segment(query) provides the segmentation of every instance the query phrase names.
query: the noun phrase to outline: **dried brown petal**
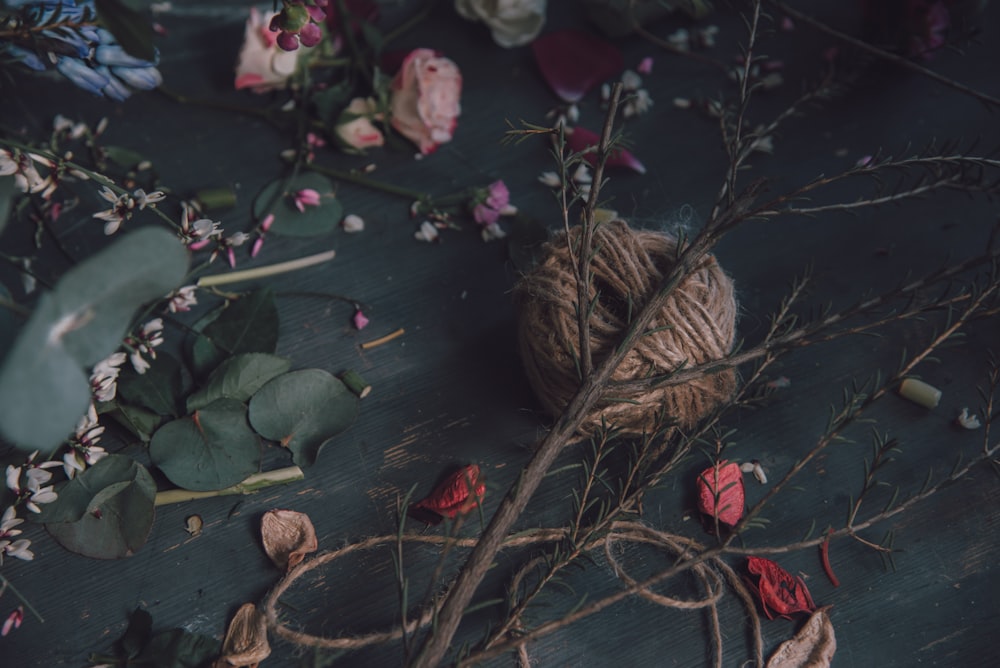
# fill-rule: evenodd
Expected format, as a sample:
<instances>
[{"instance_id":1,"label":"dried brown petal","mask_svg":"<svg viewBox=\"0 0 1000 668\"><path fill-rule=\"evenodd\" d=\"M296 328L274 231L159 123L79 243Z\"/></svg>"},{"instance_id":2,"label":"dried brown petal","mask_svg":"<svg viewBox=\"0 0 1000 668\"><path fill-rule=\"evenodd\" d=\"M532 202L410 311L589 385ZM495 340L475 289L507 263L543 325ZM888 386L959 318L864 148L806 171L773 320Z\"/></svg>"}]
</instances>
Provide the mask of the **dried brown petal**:
<instances>
[{"instance_id":1,"label":"dried brown petal","mask_svg":"<svg viewBox=\"0 0 1000 668\"><path fill-rule=\"evenodd\" d=\"M766 663L766 668L829 668L836 649L836 641L833 627L827 612L829 605L816 610L803 627L793 638L782 643Z\"/></svg>"},{"instance_id":2,"label":"dried brown petal","mask_svg":"<svg viewBox=\"0 0 1000 668\"><path fill-rule=\"evenodd\" d=\"M198 515L191 515L185 519L185 530L192 536L198 536L202 532L203 524L202 518Z\"/></svg>"},{"instance_id":3,"label":"dried brown petal","mask_svg":"<svg viewBox=\"0 0 1000 668\"><path fill-rule=\"evenodd\" d=\"M273 562L282 570L290 570L303 560L306 554L317 551L318 543L314 528L307 515L291 510L277 509L266 512L261 520L261 530L264 549Z\"/></svg>"},{"instance_id":4,"label":"dried brown petal","mask_svg":"<svg viewBox=\"0 0 1000 668\"><path fill-rule=\"evenodd\" d=\"M244 667L255 668L259 662L268 657L271 651L267 638L266 618L253 603L246 603L239 609L230 623L223 643L222 656L214 663L214 668Z\"/></svg>"}]
</instances>

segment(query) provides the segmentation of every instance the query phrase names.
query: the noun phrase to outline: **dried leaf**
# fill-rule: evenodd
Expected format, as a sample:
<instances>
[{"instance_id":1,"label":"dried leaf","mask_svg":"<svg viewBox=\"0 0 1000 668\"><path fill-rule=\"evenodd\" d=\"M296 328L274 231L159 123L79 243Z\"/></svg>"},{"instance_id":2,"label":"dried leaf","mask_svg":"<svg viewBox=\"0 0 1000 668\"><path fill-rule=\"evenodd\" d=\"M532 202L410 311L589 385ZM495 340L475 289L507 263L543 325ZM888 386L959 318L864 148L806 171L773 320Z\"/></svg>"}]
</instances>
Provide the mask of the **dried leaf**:
<instances>
[{"instance_id":1,"label":"dried leaf","mask_svg":"<svg viewBox=\"0 0 1000 668\"><path fill-rule=\"evenodd\" d=\"M745 496L743 477L739 464L723 460L702 471L698 477L698 508L700 512L712 518L717 518L719 522L731 527L738 523L744 512Z\"/></svg>"},{"instance_id":2,"label":"dried leaf","mask_svg":"<svg viewBox=\"0 0 1000 668\"><path fill-rule=\"evenodd\" d=\"M485 491L485 484L481 479L480 468L475 464L465 466L448 476L429 496L411 505L408 514L415 519L437 525L444 517L453 518L457 515L464 514L477 507L483 498Z\"/></svg>"},{"instance_id":3,"label":"dried leaf","mask_svg":"<svg viewBox=\"0 0 1000 668\"><path fill-rule=\"evenodd\" d=\"M234 666L252 668L256 668L259 662L268 657L271 651L267 638L266 618L253 603L246 603L239 609L230 623L223 644L222 655L214 664L214 668L229 668Z\"/></svg>"},{"instance_id":4,"label":"dried leaf","mask_svg":"<svg viewBox=\"0 0 1000 668\"><path fill-rule=\"evenodd\" d=\"M817 609L804 582L800 577L792 576L775 562L765 558L750 556L747 560L747 568L751 575L758 576L757 583L749 583L759 596L764 611L768 619L774 619L775 615L790 619L792 614L803 612L811 613Z\"/></svg>"},{"instance_id":5,"label":"dried leaf","mask_svg":"<svg viewBox=\"0 0 1000 668\"><path fill-rule=\"evenodd\" d=\"M766 668L829 668L836 649L836 641L833 626L827 612L829 605L816 610L803 627L793 638L782 643L766 663Z\"/></svg>"},{"instance_id":6,"label":"dried leaf","mask_svg":"<svg viewBox=\"0 0 1000 668\"><path fill-rule=\"evenodd\" d=\"M318 543L314 528L307 515L291 510L277 509L266 512L261 521L261 531L265 552L281 570L290 570L303 560L305 555L318 550Z\"/></svg>"}]
</instances>

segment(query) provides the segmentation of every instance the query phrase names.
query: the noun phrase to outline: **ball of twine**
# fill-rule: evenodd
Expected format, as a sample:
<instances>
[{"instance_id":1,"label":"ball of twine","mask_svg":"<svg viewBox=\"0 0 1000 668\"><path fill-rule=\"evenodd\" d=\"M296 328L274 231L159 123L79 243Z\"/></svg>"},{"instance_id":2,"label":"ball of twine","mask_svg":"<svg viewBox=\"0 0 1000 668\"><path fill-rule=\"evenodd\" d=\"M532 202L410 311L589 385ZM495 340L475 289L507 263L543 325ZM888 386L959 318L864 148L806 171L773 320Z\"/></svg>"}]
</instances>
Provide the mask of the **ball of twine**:
<instances>
[{"instance_id":1,"label":"ball of twine","mask_svg":"<svg viewBox=\"0 0 1000 668\"><path fill-rule=\"evenodd\" d=\"M540 264L521 278L515 288L520 350L530 384L544 408L554 416L560 415L581 385L576 362L579 345L578 319L574 305L578 297L572 249L578 245L580 230L575 227L568 236L564 231L547 243ZM708 257L678 285L655 316L646 335L640 336L612 375L612 381L636 380L714 361L728 355L733 345L737 310L732 283L712 255ZM676 260L677 239L664 233L630 228L624 221L617 220L595 228L590 299L598 298L590 318L590 345L595 366L614 351L628 325L656 291ZM661 426L664 418L687 430L733 394L736 386L736 373L731 369L702 375L680 384L663 385L627 392L613 389L606 394L615 398L597 403L581 427L600 428L602 421L629 434L650 433Z\"/></svg>"}]
</instances>

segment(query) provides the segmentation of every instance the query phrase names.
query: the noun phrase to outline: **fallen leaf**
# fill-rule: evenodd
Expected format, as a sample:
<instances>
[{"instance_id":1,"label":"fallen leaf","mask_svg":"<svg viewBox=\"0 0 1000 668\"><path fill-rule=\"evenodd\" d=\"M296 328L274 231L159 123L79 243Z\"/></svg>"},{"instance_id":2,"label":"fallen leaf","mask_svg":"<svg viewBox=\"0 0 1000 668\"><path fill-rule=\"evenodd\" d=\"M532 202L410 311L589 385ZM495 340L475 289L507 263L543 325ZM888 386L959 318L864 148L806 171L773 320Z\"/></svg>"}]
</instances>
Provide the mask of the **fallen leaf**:
<instances>
[{"instance_id":1,"label":"fallen leaf","mask_svg":"<svg viewBox=\"0 0 1000 668\"><path fill-rule=\"evenodd\" d=\"M267 638L266 619L253 603L245 603L237 612L230 623L223 643L222 656L213 664L213 668L245 667L254 668L264 659L270 655L271 651Z\"/></svg>"},{"instance_id":2,"label":"fallen leaf","mask_svg":"<svg viewBox=\"0 0 1000 668\"><path fill-rule=\"evenodd\" d=\"M803 627L793 638L782 643L767 662L766 668L829 668L836 649L836 642L833 625L827 613L829 605L816 610Z\"/></svg>"},{"instance_id":3,"label":"fallen leaf","mask_svg":"<svg viewBox=\"0 0 1000 668\"><path fill-rule=\"evenodd\" d=\"M261 521L261 531L264 549L273 562L282 570L291 570L304 559L305 555L318 550L318 543L314 528L308 516L292 510L276 509L265 513Z\"/></svg>"}]
</instances>

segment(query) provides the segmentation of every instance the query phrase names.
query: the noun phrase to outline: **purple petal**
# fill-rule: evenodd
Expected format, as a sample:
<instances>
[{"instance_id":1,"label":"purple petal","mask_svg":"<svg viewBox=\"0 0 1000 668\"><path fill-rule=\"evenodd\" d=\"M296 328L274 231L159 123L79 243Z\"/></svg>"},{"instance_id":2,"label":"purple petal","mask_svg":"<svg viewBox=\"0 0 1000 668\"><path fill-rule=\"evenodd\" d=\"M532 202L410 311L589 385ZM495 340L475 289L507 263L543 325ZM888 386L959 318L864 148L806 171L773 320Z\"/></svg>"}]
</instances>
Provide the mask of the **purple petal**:
<instances>
[{"instance_id":1,"label":"purple petal","mask_svg":"<svg viewBox=\"0 0 1000 668\"><path fill-rule=\"evenodd\" d=\"M581 152L590 149L595 149L586 153L583 157L592 167L597 165L596 147L600 144L600 136L586 128L576 127L566 131L566 138L567 146L574 152ZM605 165L611 167L626 167L644 175L646 171L645 167L630 151L620 148L612 151Z\"/></svg>"},{"instance_id":2,"label":"purple petal","mask_svg":"<svg viewBox=\"0 0 1000 668\"><path fill-rule=\"evenodd\" d=\"M577 30L563 30L545 34L535 39L532 48L536 62L543 76L557 96L566 102L575 103L597 84L614 77L623 69L623 57L616 46L590 33Z\"/></svg>"}]
</instances>

